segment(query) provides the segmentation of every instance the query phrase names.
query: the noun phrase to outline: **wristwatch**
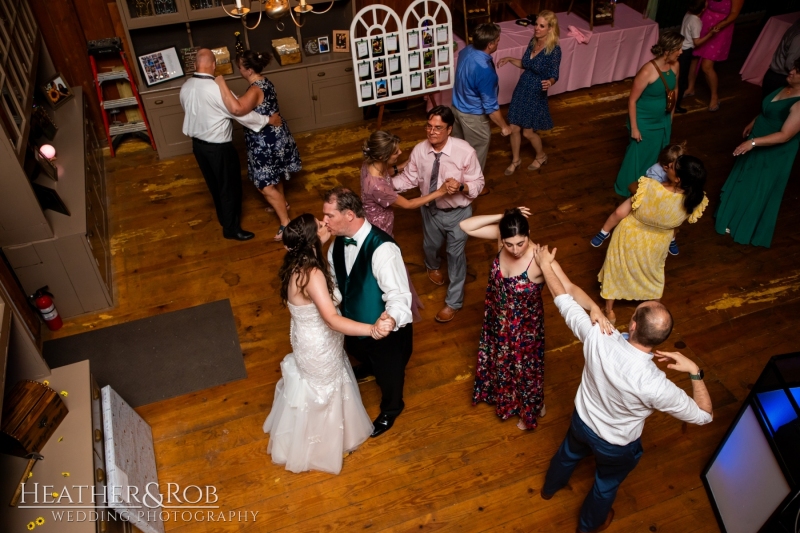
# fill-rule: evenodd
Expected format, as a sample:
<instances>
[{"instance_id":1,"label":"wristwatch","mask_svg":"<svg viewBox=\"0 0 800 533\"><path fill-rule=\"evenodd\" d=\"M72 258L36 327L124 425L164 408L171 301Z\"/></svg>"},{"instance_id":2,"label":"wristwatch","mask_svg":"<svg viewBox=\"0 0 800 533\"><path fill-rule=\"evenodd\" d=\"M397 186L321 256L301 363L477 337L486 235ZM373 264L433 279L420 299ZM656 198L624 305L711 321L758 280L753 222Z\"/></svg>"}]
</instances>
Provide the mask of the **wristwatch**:
<instances>
[{"instance_id":1,"label":"wristwatch","mask_svg":"<svg viewBox=\"0 0 800 533\"><path fill-rule=\"evenodd\" d=\"M691 374L690 372L689 376L691 380L703 380L704 378L704 371L700 368L697 374Z\"/></svg>"},{"instance_id":2,"label":"wristwatch","mask_svg":"<svg viewBox=\"0 0 800 533\"><path fill-rule=\"evenodd\" d=\"M751 142L751 146L754 147L756 147L756 142L754 137Z\"/></svg>"},{"instance_id":3,"label":"wristwatch","mask_svg":"<svg viewBox=\"0 0 800 533\"><path fill-rule=\"evenodd\" d=\"M394 165L393 168L395 176L399 174L398 168L397 165Z\"/></svg>"},{"instance_id":4,"label":"wristwatch","mask_svg":"<svg viewBox=\"0 0 800 533\"><path fill-rule=\"evenodd\" d=\"M461 184L460 185L458 191L460 192L464 192L463 191L465 187L463 183Z\"/></svg>"}]
</instances>

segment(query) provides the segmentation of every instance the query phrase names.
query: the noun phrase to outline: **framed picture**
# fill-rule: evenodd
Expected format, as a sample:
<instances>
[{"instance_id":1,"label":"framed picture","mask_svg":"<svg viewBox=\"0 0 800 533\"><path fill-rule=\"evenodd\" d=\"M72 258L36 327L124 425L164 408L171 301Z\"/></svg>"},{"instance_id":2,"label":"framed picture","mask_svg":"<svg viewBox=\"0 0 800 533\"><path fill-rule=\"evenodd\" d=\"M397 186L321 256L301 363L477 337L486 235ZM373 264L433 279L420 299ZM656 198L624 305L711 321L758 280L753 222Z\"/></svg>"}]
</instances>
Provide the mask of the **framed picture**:
<instances>
[{"instance_id":1,"label":"framed picture","mask_svg":"<svg viewBox=\"0 0 800 533\"><path fill-rule=\"evenodd\" d=\"M358 64L358 72L360 81L368 80L372 78L371 71L371 65L367 60Z\"/></svg>"},{"instance_id":2,"label":"framed picture","mask_svg":"<svg viewBox=\"0 0 800 533\"><path fill-rule=\"evenodd\" d=\"M56 190L33 182L31 185L35 195L42 209L49 209L56 212L61 213L67 216L71 216L70 211L58 194Z\"/></svg>"},{"instance_id":3,"label":"framed picture","mask_svg":"<svg viewBox=\"0 0 800 533\"><path fill-rule=\"evenodd\" d=\"M54 109L58 108L71 98L73 97L68 85L63 76L59 73L40 88L47 101Z\"/></svg>"},{"instance_id":4,"label":"framed picture","mask_svg":"<svg viewBox=\"0 0 800 533\"><path fill-rule=\"evenodd\" d=\"M329 53L331 50L328 36L324 36L318 38L319 53Z\"/></svg>"},{"instance_id":5,"label":"framed picture","mask_svg":"<svg viewBox=\"0 0 800 533\"><path fill-rule=\"evenodd\" d=\"M398 35L394 34L386 35L385 42L385 47L388 54L395 54L399 52L399 42Z\"/></svg>"},{"instance_id":6,"label":"framed picture","mask_svg":"<svg viewBox=\"0 0 800 533\"><path fill-rule=\"evenodd\" d=\"M333 52L350 52L349 30L333 30Z\"/></svg>"},{"instance_id":7,"label":"framed picture","mask_svg":"<svg viewBox=\"0 0 800 533\"><path fill-rule=\"evenodd\" d=\"M175 47L171 47L163 50L143 55L138 57L146 84L150 86L168 81L172 79L183 77L184 73L179 60L177 51Z\"/></svg>"},{"instance_id":8,"label":"framed picture","mask_svg":"<svg viewBox=\"0 0 800 533\"><path fill-rule=\"evenodd\" d=\"M433 33L431 29L423 29L421 33L422 33L422 48L428 48L434 46L434 40Z\"/></svg>"},{"instance_id":9,"label":"framed picture","mask_svg":"<svg viewBox=\"0 0 800 533\"><path fill-rule=\"evenodd\" d=\"M373 61L373 69L375 78L378 78L386 76L386 64L385 60L381 58L382 59L377 59Z\"/></svg>"},{"instance_id":10,"label":"framed picture","mask_svg":"<svg viewBox=\"0 0 800 533\"><path fill-rule=\"evenodd\" d=\"M372 38L372 57L378 57L384 55L384 42L382 36Z\"/></svg>"},{"instance_id":11,"label":"framed picture","mask_svg":"<svg viewBox=\"0 0 800 533\"><path fill-rule=\"evenodd\" d=\"M395 56L388 57L388 70L390 75L393 75L401 73L401 60L399 55Z\"/></svg>"},{"instance_id":12,"label":"framed picture","mask_svg":"<svg viewBox=\"0 0 800 533\"><path fill-rule=\"evenodd\" d=\"M420 47L419 34L417 31L414 30L407 32L407 46L408 50L415 50Z\"/></svg>"},{"instance_id":13,"label":"framed picture","mask_svg":"<svg viewBox=\"0 0 800 533\"><path fill-rule=\"evenodd\" d=\"M190 47L181 49L181 54L183 58L183 62L184 68L186 74L191 74L196 72L196 55L198 50L200 50L200 47Z\"/></svg>"},{"instance_id":14,"label":"framed picture","mask_svg":"<svg viewBox=\"0 0 800 533\"><path fill-rule=\"evenodd\" d=\"M319 42L320 38L316 37L311 38L307 38L303 40L303 49L306 55L316 55L320 53Z\"/></svg>"},{"instance_id":15,"label":"framed picture","mask_svg":"<svg viewBox=\"0 0 800 533\"><path fill-rule=\"evenodd\" d=\"M436 86L436 73L433 69L425 72L425 88L427 89L432 88Z\"/></svg>"},{"instance_id":16,"label":"framed picture","mask_svg":"<svg viewBox=\"0 0 800 533\"><path fill-rule=\"evenodd\" d=\"M434 66L434 50L427 50L423 52L423 67L428 68Z\"/></svg>"},{"instance_id":17,"label":"framed picture","mask_svg":"<svg viewBox=\"0 0 800 533\"><path fill-rule=\"evenodd\" d=\"M384 98L389 96L387 84L387 80L377 80L376 83L376 92L377 98Z\"/></svg>"},{"instance_id":18,"label":"framed picture","mask_svg":"<svg viewBox=\"0 0 800 533\"><path fill-rule=\"evenodd\" d=\"M356 51L358 59L363 59L368 58L370 54L369 51L369 45L367 40L361 40L356 43Z\"/></svg>"}]
</instances>

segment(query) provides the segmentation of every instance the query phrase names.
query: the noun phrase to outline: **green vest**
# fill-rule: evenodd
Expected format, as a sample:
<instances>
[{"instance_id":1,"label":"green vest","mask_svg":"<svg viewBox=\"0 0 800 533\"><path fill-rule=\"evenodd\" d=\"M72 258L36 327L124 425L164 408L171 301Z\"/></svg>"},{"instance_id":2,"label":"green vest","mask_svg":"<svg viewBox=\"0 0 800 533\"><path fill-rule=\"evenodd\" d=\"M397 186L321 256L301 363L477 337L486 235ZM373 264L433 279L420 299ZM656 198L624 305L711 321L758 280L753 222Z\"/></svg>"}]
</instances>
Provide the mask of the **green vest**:
<instances>
[{"instance_id":1,"label":"green vest","mask_svg":"<svg viewBox=\"0 0 800 533\"><path fill-rule=\"evenodd\" d=\"M372 271L371 261L374 251L381 245L387 242L395 242L389 235L374 225L362 245L355 259L349 275L347 274L344 251L345 247L343 237L335 237L332 254L334 270L338 287L342 295L342 301L340 308L342 316L366 324L374 324L385 310L385 303L382 298L383 294Z\"/></svg>"}]
</instances>

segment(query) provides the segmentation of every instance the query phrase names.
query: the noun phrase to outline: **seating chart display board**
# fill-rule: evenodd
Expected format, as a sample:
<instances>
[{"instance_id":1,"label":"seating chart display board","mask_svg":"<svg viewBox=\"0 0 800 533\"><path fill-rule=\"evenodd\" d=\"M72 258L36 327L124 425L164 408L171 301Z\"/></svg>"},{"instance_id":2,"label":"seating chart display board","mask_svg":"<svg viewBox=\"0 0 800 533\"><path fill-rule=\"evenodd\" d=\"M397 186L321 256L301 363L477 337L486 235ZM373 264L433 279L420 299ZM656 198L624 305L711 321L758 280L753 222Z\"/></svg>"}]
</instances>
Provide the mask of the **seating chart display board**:
<instances>
[{"instance_id":1,"label":"seating chart display board","mask_svg":"<svg viewBox=\"0 0 800 533\"><path fill-rule=\"evenodd\" d=\"M382 104L395 100L451 88L453 83L453 45L452 20L449 8L440 0L415 0L407 9L402 20L392 9L382 5L369 5L360 10L352 21L350 30L351 48L359 106Z\"/></svg>"}]
</instances>

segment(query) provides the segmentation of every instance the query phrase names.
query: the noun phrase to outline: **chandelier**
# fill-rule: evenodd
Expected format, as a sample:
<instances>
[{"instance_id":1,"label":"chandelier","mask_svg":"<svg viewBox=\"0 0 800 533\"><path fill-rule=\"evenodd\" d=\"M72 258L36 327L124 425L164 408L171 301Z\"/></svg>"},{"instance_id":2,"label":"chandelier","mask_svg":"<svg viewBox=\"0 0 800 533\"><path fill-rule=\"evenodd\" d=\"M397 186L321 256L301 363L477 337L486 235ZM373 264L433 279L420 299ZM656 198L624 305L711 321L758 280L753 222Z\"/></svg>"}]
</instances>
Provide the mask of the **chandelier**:
<instances>
[{"instance_id":1,"label":"chandelier","mask_svg":"<svg viewBox=\"0 0 800 533\"><path fill-rule=\"evenodd\" d=\"M249 30L254 30L261 22L262 14L266 14L268 18L276 21L282 18L288 13L291 17L294 24L298 27L302 27L305 22L300 22L303 14L323 14L329 11L333 7L335 0L331 0L330 5L323 11L318 12L313 10L312 6L308 4L306 0L300 0L300 4L291 9L289 5L289 0L258 0L258 18L256 22L252 27L247 25L246 17L251 13L250 7L246 7L244 3L250 4L249 0L235 0L235 7L229 10L225 6L224 0L221 5L227 15L234 18L238 18L242 19L244 26Z\"/></svg>"}]
</instances>

